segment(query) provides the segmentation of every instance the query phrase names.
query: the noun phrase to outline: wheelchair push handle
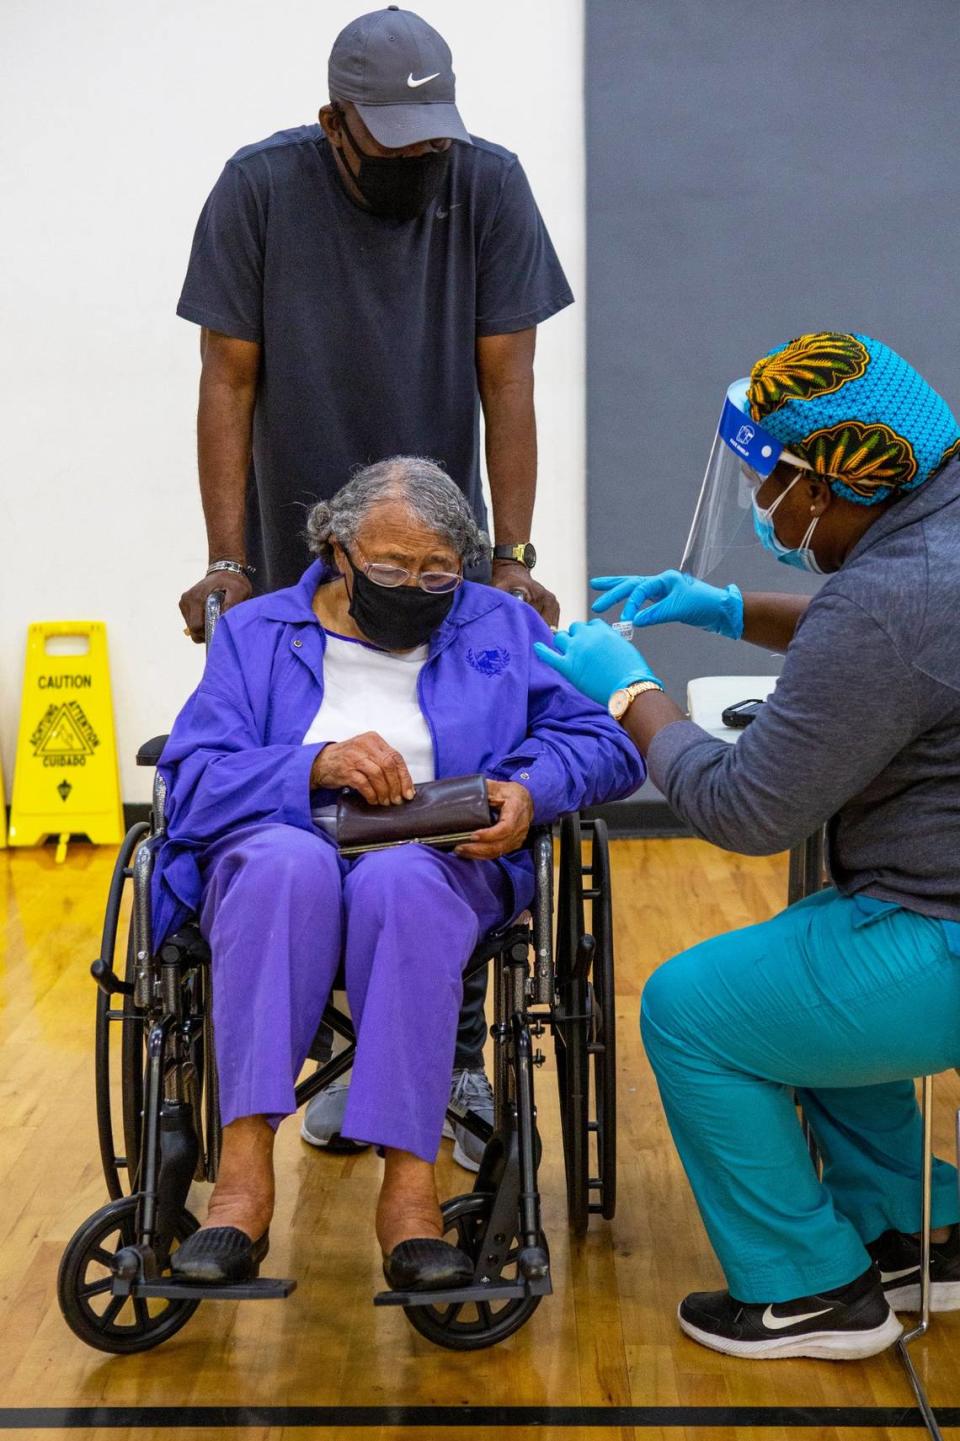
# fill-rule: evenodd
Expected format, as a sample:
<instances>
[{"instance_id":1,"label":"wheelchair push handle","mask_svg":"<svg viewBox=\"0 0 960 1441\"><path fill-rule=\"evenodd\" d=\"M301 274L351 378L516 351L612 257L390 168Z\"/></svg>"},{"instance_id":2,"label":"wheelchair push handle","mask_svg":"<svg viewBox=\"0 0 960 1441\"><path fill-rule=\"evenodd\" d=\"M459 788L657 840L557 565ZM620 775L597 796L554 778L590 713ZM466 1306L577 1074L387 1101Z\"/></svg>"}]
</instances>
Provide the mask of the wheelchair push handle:
<instances>
[{"instance_id":1,"label":"wheelchair push handle","mask_svg":"<svg viewBox=\"0 0 960 1441\"><path fill-rule=\"evenodd\" d=\"M214 590L207 595L204 605L204 636L205 646L208 651L212 642L215 630L221 616L225 594L224 590Z\"/></svg>"}]
</instances>

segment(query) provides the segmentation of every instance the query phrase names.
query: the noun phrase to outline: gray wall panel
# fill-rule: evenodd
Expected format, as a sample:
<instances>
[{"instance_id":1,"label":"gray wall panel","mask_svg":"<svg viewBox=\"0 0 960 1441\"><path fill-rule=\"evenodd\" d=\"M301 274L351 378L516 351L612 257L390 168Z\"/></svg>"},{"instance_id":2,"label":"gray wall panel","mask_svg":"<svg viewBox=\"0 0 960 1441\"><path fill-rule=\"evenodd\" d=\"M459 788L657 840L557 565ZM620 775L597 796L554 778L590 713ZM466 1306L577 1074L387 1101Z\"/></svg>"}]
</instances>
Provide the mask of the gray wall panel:
<instances>
[{"instance_id":1,"label":"gray wall panel","mask_svg":"<svg viewBox=\"0 0 960 1441\"><path fill-rule=\"evenodd\" d=\"M953 0L806 0L802 6L722 0L587 0L588 354L588 549L590 572L655 571L678 563L726 386L766 349L801 332L829 328L859 330L881 337L906 356L960 410L957 360L960 91L960 6ZM765 653L672 625L650 633L643 648L679 700L692 675L777 670ZM808 581L757 549L723 578L763 589L802 589Z\"/></svg>"}]
</instances>

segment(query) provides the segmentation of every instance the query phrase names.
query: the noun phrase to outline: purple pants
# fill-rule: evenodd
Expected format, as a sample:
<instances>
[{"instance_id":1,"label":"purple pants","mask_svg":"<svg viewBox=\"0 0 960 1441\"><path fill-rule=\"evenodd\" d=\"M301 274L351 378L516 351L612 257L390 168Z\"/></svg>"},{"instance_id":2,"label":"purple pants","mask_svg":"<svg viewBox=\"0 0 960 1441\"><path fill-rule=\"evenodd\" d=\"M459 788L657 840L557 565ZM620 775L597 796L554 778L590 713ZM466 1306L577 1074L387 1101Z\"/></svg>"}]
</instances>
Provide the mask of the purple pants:
<instances>
[{"instance_id":1,"label":"purple pants","mask_svg":"<svg viewBox=\"0 0 960 1441\"><path fill-rule=\"evenodd\" d=\"M510 884L497 862L466 860L422 846L401 847L343 861L327 837L282 824L249 825L207 848L202 863L201 929L212 951L214 1028L223 1125L246 1115L266 1115L273 1125L296 1109L294 1085L326 1006L341 958L358 1042L342 1133L354 1139L409 1151L432 1163L438 1148L448 1099L465 964L482 935L507 921L513 902Z\"/></svg>"}]
</instances>

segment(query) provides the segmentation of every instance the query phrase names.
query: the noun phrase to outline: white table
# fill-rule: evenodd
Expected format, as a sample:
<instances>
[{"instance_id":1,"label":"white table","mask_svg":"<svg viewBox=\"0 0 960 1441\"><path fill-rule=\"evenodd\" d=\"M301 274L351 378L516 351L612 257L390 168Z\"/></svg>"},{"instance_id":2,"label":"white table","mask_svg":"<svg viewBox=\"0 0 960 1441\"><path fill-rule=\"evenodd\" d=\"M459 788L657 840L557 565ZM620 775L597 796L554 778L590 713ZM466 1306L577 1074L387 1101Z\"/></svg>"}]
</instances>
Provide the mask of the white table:
<instances>
[{"instance_id":1,"label":"white table","mask_svg":"<svg viewBox=\"0 0 960 1441\"><path fill-rule=\"evenodd\" d=\"M696 678L689 682L687 692L687 707L690 719L712 735L729 743L735 743L742 730L725 726L722 721L722 711L732 705L748 699L766 700L777 684L777 676L738 676L712 676Z\"/></svg>"}]
</instances>

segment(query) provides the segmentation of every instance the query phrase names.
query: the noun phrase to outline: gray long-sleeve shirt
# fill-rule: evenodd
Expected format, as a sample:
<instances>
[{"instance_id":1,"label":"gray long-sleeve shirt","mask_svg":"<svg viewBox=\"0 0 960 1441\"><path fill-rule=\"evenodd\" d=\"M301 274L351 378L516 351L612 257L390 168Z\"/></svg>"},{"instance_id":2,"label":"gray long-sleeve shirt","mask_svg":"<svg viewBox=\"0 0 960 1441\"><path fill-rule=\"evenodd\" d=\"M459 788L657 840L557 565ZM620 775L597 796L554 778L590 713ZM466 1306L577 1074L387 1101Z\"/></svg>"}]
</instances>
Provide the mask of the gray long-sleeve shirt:
<instances>
[{"instance_id":1,"label":"gray long-sleeve shirt","mask_svg":"<svg viewBox=\"0 0 960 1441\"><path fill-rule=\"evenodd\" d=\"M656 735L647 757L650 774L676 811L698 835L729 850L764 855L793 846L828 820L830 868L834 882L843 894L864 893L941 919L960 920L960 460L955 460L919 489L884 512L812 600L787 651L783 672L768 702L734 747L717 740L689 721L674 722Z\"/></svg>"}]
</instances>

